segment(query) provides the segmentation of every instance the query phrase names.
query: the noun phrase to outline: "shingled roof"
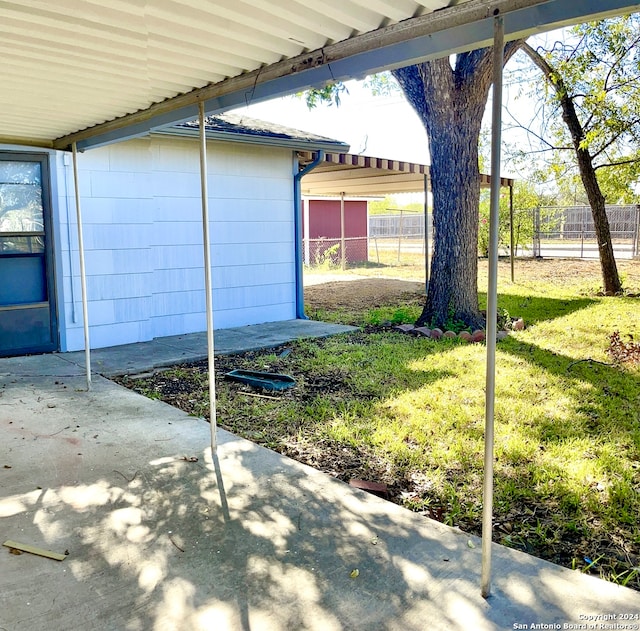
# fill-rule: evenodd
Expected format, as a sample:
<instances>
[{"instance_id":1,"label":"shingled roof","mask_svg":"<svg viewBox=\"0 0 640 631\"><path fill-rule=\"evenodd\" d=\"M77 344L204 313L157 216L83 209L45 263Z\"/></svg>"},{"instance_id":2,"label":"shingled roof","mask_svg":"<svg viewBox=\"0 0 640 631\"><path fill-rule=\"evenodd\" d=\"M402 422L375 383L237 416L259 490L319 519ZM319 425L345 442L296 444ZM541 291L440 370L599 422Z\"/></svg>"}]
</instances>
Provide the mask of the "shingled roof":
<instances>
[{"instance_id":1,"label":"shingled roof","mask_svg":"<svg viewBox=\"0 0 640 631\"><path fill-rule=\"evenodd\" d=\"M348 144L338 140L238 114L227 113L206 117L206 123L207 137L211 139L291 147L301 150L310 149L324 149L330 151L346 152L349 148ZM195 135L199 133L199 121L189 121L162 130L162 133L177 135Z\"/></svg>"}]
</instances>

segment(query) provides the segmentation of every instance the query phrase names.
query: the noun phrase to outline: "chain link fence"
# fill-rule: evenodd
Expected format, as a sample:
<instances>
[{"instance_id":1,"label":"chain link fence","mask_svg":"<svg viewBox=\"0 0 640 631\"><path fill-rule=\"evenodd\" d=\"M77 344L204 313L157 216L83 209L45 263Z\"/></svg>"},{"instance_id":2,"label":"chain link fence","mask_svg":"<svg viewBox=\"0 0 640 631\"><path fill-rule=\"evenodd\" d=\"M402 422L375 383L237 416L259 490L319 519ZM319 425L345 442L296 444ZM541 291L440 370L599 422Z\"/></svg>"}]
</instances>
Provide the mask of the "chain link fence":
<instances>
[{"instance_id":1,"label":"chain link fence","mask_svg":"<svg viewBox=\"0 0 640 631\"><path fill-rule=\"evenodd\" d=\"M306 266L319 267L345 268L350 265L355 265L369 262L369 254L368 237L364 237L328 238L304 239L304 259Z\"/></svg>"},{"instance_id":2,"label":"chain link fence","mask_svg":"<svg viewBox=\"0 0 640 631\"><path fill-rule=\"evenodd\" d=\"M599 252L591 208L587 206L576 206L572 207L543 207L532 210L533 236L530 254L535 257L590 258L599 258ZM621 259L640 258L640 205L616 206L606 206L606 210L615 256Z\"/></svg>"},{"instance_id":3,"label":"chain link fence","mask_svg":"<svg viewBox=\"0 0 640 631\"><path fill-rule=\"evenodd\" d=\"M334 238L304 239L305 263L312 266L346 267L364 263L417 263L420 257L424 257L426 249L432 252L433 236L432 218L430 213L426 222L428 239L425 243L425 213L405 211L397 211L384 215L370 215L368 219L368 235L354 238ZM586 206L567 207L542 207L516 213L515 250L516 256L595 259L599 257L594 224L590 207ZM640 205L612 206L606 208L615 255L618 259L640 259ZM501 228L501 255L509 255L509 224Z\"/></svg>"},{"instance_id":4,"label":"chain link fence","mask_svg":"<svg viewBox=\"0 0 640 631\"><path fill-rule=\"evenodd\" d=\"M373 215L369 217L369 257L372 262L381 263L381 256L386 260L395 256L397 262L402 262L403 258L418 254L424 255L426 247L431 247L433 237L432 216L428 215L426 222L424 213L404 211L399 210L392 214L380 215ZM427 230L428 239L425 243L425 226Z\"/></svg>"}]
</instances>

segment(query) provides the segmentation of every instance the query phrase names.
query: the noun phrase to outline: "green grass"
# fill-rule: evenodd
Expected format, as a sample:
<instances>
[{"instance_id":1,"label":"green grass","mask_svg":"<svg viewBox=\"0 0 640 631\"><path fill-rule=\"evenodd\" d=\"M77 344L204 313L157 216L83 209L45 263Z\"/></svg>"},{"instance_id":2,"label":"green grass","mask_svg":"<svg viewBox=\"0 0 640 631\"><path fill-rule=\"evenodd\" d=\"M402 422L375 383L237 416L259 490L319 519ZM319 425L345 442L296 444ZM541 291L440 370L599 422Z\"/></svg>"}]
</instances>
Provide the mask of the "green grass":
<instances>
[{"instance_id":1,"label":"green grass","mask_svg":"<svg viewBox=\"0 0 640 631\"><path fill-rule=\"evenodd\" d=\"M572 286L538 283L501 288L500 306L514 316L523 316L529 327L500 343L497 355L495 470L496 521L508 523L510 528L497 532L497 540L600 575L638 588L640 489L640 372L636 369L606 365L608 337L615 329L639 338L640 324L638 298L586 297ZM365 378L375 381L378 398L367 407L345 405L314 430L339 442L362 445L386 460L395 478L418 472L430 481L428 492L411 497L407 503L413 509L439 506L445 522L478 532L480 523L485 372L484 347L398 338L371 339L366 351L359 349L358 356L367 357L367 370L354 373L354 384ZM335 357L348 364L353 353L348 340L334 339L323 347L325 366ZM598 564L584 561L600 556Z\"/></svg>"},{"instance_id":2,"label":"green grass","mask_svg":"<svg viewBox=\"0 0 640 631\"><path fill-rule=\"evenodd\" d=\"M608 336L615 330L640 340L640 297L599 297L587 289L599 285L590 265L582 274L561 277L562 266L540 265L527 268L528 277L515 284L508 282L508 268L501 266L499 306L514 317L523 317L528 327L499 342L497 353L495 418L495 541L640 590L640 368L612 364L607 352ZM389 484L396 502L477 534L481 526L484 435L485 346L449 340L433 341L383 329L293 344L291 355L280 359L275 353L252 354L234 360L234 366L276 370L294 375L299 385L276 401L246 397L233 386L219 380L219 422L228 429L343 477L365 477ZM383 321L411 321L419 312L420 304L410 299L407 304L378 304L361 311L314 312L320 319L377 324ZM640 280L640 263L624 265L632 284Z\"/></svg>"}]
</instances>

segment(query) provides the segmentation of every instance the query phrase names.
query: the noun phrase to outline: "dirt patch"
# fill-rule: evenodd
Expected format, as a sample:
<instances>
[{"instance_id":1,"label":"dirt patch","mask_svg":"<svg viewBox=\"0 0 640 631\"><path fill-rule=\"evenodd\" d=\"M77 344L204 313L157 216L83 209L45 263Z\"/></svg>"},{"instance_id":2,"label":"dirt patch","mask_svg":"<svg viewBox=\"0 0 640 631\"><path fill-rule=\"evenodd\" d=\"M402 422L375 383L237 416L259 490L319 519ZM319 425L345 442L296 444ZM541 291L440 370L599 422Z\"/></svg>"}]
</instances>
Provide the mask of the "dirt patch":
<instances>
[{"instance_id":1,"label":"dirt patch","mask_svg":"<svg viewBox=\"0 0 640 631\"><path fill-rule=\"evenodd\" d=\"M332 281L314 285L305 288L305 302L310 309L325 309L329 310L342 308L355 309L369 309L384 305L413 303L418 301L423 302L425 295L424 283L414 281L382 278L363 278L358 280L342 281Z\"/></svg>"}]
</instances>

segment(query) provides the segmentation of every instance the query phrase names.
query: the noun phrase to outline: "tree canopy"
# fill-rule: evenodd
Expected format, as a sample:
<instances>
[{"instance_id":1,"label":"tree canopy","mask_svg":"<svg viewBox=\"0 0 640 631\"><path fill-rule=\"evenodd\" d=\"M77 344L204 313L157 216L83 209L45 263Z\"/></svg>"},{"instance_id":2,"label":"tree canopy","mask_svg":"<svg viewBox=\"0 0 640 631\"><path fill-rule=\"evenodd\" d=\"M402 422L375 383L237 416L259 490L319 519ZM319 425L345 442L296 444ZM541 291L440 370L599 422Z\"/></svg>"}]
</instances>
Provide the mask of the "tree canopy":
<instances>
[{"instance_id":1,"label":"tree canopy","mask_svg":"<svg viewBox=\"0 0 640 631\"><path fill-rule=\"evenodd\" d=\"M539 151L552 153L548 170L560 180L572 177L576 167L594 217L605 291L614 294L622 289L616 266L604 203L633 199L636 193L633 189L640 175L640 17L633 15L580 25L568 30L565 38L546 48L524 44L522 49L542 74L544 88L540 90L547 106L547 116L536 134Z\"/></svg>"},{"instance_id":2,"label":"tree canopy","mask_svg":"<svg viewBox=\"0 0 640 631\"><path fill-rule=\"evenodd\" d=\"M636 199L638 193L633 188L640 176L640 88L640 16L632 15L624 17L583 24L564 31L562 40L546 45L532 44L533 57L539 56L552 72L542 83L539 78L529 81L530 95L539 101L534 121L515 120L517 124L530 132L531 149L523 151L529 164L533 153L548 154L548 174L562 180L576 174L575 161L571 157L575 151L567 125L563 122L561 98L564 94L572 100L583 131L580 147L589 150L608 203L629 202ZM530 76L532 64L530 55L530 63L511 74Z\"/></svg>"},{"instance_id":3,"label":"tree canopy","mask_svg":"<svg viewBox=\"0 0 640 631\"><path fill-rule=\"evenodd\" d=\"M632 186L640 176L640 18L636 15L580 25L567 31L567 38L545 49L536 49L520 40L505 45L504 64L521 48L542 72L544 83L537 82L536 89L545 104L545 116L537 135L538 151L553 154L550 170L561 180L561 186L575 185L574 172L567 171L567 163L577 165L581 183L594 215L605 289L609 293L617 293L621 287L615 263L604 203L633 199L637 193ZM477 304L477 262L480 202L478 152L482 120L491 84L491 48L485 48L394 70L392 74L425 127L430 144L433 203L434 247L426 304L417 323L438 326L454 321L473 327L485 325ZM321 101L339 103L345 87L339 84L307 93L307 103L311 108ZM368 81L373 92L388 92L392 83L388 74Z\"/></svg>"}]
</instances>

